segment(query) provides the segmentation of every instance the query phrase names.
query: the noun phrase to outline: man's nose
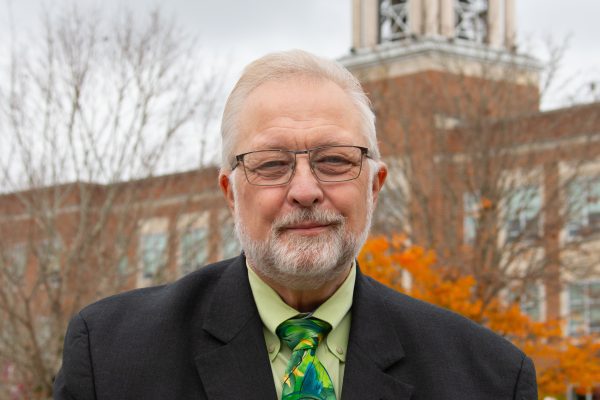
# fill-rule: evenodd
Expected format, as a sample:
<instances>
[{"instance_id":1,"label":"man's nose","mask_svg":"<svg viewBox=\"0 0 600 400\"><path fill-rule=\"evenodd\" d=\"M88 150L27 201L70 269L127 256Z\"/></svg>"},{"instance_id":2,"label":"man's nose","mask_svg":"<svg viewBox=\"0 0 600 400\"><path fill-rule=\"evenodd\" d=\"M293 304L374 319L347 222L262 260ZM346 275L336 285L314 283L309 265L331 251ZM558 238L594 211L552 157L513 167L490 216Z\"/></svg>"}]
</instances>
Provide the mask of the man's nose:
<instances>
[{"instance_id":1,"label":"man's nose","mask_svg":"<svg viewBox=\"0 0 600 400\"><path fill-rule=\"evenodd\" d=\"M290 203L304 207L311 207L323 201L324 194L320 183L312 173L309 162L308 157L304 156L298 156L297 159L294 175L288 185L289 185L287 196Z\"/></svg>"}]
</instances>

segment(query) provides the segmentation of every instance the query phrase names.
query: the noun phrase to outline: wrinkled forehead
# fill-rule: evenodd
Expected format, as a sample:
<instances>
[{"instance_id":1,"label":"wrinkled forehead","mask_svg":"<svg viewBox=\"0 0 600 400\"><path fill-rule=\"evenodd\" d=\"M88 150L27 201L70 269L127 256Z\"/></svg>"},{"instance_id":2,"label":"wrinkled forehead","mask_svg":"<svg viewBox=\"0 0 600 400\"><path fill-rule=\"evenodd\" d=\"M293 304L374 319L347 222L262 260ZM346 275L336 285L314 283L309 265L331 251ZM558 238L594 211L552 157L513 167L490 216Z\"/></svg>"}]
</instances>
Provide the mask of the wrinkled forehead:
<instances>
[{"instance_id":1,"label":"wrinkled forehead","mask_svg":"<svg viewBox=\"0 0 600 400\"><path fill-rule=\"evenodd\" d=\"M366 145L366 139L361 129L360 113L348 93L335 83L327 79L299 76L293 78L265 82L253 90L247 97L241 109L239 117L239 134L235 145L236 153L255 150L257 146L269 148L307 148L330 144Z\"/></svg>"}]
</instances>

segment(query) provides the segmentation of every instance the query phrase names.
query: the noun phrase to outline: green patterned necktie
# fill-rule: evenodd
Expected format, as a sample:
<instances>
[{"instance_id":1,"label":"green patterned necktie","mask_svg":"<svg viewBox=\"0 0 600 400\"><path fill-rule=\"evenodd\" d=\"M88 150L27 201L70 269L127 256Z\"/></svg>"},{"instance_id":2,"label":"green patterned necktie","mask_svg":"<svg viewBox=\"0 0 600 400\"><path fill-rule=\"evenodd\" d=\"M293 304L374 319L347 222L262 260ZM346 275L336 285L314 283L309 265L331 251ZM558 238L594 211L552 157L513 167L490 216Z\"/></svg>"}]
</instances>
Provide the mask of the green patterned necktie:
<instances>
[{"instance_id":1,"label":"green patterned necktie","mask_svg":"<svg viewBox=\"0 0 600 400\"><path fill-rule=\"evenodd\" d=\"M301 318L285 320L276 330L277 335L292 349L292 355L283 379L282 400L300 400L304 399L327 400L336 400L335 394L331 378L324 367L316 356L317 347L325 335L331 330L331 326L326 322L317 319Z\"/></svg>"}]
</instances>

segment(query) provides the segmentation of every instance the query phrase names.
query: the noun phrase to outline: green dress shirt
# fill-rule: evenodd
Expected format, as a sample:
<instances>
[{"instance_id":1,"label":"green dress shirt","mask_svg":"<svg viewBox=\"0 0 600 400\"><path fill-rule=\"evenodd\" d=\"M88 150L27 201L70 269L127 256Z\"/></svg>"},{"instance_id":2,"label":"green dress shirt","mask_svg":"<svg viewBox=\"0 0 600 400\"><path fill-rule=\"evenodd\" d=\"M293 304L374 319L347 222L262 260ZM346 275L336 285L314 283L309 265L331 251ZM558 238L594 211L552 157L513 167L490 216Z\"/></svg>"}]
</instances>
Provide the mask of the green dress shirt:
<instances>
[{"instance_id":1,"label":"green dress shirt","mask_svg":"<svg viewBox=\"0 0 600 400\"><path fill-rule=\"evenodd\" d=\"M350 309L352 305L353 293L355 284L356 270L353 262L350 273L343 283L331 297L314 311L313 316L329 323L333 328L323 342L317 349L317 356L328 372L331 378L337 398L341 399L341 393L351 319ZM278 398L281 398L282 390L282 381L286 368L291 356L291 350L283 344L275 332L277 327L284 321L301 313L286 304L272 288L267 284L248 266L248 274L250 285L257 308L263 324L263 330L266 346L270 360Z\"/></svg>"}]
</instances>

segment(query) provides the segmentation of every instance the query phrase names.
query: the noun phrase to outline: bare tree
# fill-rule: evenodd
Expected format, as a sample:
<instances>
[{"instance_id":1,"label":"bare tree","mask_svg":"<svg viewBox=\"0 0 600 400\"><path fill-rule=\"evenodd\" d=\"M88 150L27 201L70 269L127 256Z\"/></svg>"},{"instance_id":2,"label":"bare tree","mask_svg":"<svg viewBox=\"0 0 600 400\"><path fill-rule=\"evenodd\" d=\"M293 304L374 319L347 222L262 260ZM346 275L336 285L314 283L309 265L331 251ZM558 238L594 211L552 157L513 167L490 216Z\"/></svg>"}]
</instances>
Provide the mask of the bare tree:
<instances>
[{"instance_id":1,"label":"bare tree","mask_svg":"<svg viewBox=\"0 0 600 400\"><path fill-rule=\"evenodd\" d=\"M158 178L154 175L193 166L180 162L186 157L196 160L195 167L204 161L207 130L212 126L222 82L214 67L216 60L201 54L195 40L176 29L174 22L166 22L157 10L142 18L128 12L116 18L103 18L100 13L83 13L76 9L47 14L43 20L43 31L29 43L14 37L9 67L0 84L0 187L6 194L0 197L0 367L3 371L0 381L0 397L8 398L10 390L25 398L47 398L51 396L53 377L60 364L64 331L71 316L90 301L132 286L139 272L135 257L137 234L142 219L156 214L164 196L178 197L172 212L180 214L199 205L192 196L202 189L202 173L174 174ZM159 263L153 277L166 280L173 276L164 263ZM215 168L205 172L213 181Z\"/></svg>"}]
</instances>

